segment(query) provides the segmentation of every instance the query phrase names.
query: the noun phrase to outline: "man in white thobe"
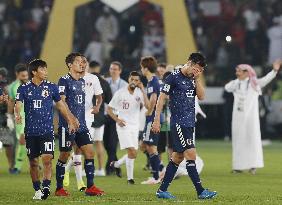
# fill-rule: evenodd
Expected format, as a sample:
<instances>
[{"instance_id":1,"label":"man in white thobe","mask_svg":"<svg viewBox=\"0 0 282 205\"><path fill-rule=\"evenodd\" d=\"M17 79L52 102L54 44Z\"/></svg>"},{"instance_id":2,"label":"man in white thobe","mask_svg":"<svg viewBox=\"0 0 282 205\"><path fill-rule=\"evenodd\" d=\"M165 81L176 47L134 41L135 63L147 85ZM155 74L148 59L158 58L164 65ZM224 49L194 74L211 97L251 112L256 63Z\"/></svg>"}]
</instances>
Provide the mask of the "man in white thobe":
<instances>
[{"instance_id":1,"label":"man in white thobe","mask_svg":"<svg viewBox=\"0 0 282 205\"><path fill-rule=\"evenodd\" d=\"M261 93L261 89L264 87L274 79L281 65L281 60L278 60L273 63L273 70L264 77L257 79L254 69L249 65L245 64L241 64L236 67L236 73L237 79L232 81L225 85L225 90L228 92L232 92L234 96L234 101L232 119L232 147L233 151L232 156L232 166L233 172L241 172L244 170L249 170L253 174L255 174L257 168L261 168L264 166L260 127L258 98Z\"/></svg>"}]
</instances>

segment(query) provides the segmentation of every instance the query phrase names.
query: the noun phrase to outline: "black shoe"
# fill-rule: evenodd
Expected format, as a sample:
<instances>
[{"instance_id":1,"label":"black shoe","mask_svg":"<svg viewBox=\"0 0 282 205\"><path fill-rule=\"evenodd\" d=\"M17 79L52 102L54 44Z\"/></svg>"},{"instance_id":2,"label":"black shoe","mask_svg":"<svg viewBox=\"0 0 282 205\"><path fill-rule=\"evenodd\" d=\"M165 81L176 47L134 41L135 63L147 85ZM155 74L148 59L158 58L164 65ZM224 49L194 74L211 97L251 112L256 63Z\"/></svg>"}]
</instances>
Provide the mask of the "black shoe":
<instances>
[{"instance_id":1,"label":"black shoe","mask_svg":"<svg viewBox=\"0 0 282 205\"><path fill-rule=\"evenodd\" d=\"M122 178L121 168L116 168L114 165L116 161L112 161L110 164L110 167L114 169L115 171L116 176L119 176L117 177Z\"/></svg>"},{"instance_id":2,"label":"black shoe","mask_svg":"<svg viewBox=\"0 0 282 205\"><path fill-rule=\"evenodd\" d=\"M85 191L87 187L82 187L78 190L81 192L84 192Z\"/></svg>"},{"instance_id":3,"label":"black shoe","mask_svg":"<svg viewBox=\"0 0 282 205\"><path fill-rule=\"evenodd\" d=\"M128 185L134 185L135 183L136 182L132 179L131 179L127 181Z\"/></svg>"},{"instance_id":4,"label":"black shoe","mask_svg":"<svg viewBox=\"0 0 282 205\"><path fill-rule=\"evenodd\" d=\"M50 190L49 187L44 187L42 190L43 195L42 196L41 198L42 200L46 200L50 194Z\"/></svg>"},{"instance_id":5,"label":"black shoe","mask_svg":"<svg viewBox=\"0 0 282 205\"><path fill-rule=\"evenodd\" d=\"M239 173L243 173L243 171L241 170L232 170L231 173L238 174Z\"/></svg>"}]
</instances>

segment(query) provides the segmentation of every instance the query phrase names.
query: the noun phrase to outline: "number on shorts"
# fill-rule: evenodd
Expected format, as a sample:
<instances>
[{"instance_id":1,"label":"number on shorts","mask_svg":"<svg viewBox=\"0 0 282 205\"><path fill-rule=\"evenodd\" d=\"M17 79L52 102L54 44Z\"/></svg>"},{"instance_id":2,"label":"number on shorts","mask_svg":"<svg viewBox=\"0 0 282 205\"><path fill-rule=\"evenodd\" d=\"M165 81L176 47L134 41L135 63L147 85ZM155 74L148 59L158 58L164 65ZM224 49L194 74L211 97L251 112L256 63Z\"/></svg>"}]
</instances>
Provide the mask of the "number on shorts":
<instances>
[{"instance_id":1,"label":"number on shorts","mask_svg":"<svg viewBox=\"0 0 282 205\"><path fill-rule=\"evenodd\" d=\"M54 151L54 142L46 142L44 143L45 147L45 151L51 152L49 151Z\"/></svg>"}]
</instances>

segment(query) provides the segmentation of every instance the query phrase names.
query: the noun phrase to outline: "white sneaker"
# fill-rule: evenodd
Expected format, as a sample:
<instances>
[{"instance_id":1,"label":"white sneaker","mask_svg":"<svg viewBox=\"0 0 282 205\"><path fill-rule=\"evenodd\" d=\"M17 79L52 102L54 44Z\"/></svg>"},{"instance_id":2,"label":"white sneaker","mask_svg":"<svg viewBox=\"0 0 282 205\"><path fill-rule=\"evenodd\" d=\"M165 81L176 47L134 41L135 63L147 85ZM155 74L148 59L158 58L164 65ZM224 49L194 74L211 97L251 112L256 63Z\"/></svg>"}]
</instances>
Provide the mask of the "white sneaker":
<instances>
[{"instance_id":1,"label":"white sneaker","mask_svg":"<svg viewBox=\"0 0 282 205\"><path fill-rule=\"evenodd\" d=\"M42 198L43 194L41 190L37 190L39 191L36 191L33 197L33 200L42 200Z\"/></svg>"},{"instance_id":2,"label":"white sneaker","mask_svg":"<svg viewBox=\"0 0 282 205\"><path fill-rule=\"evenodd\" d=\"M151 185L160 183L160 180L158 180L160 179L156 180L152 177L149 177L148 180L141 182L141 184L146 184Z\"/></svg>"},{"instance_id":3,"label":"white sneaker","mask_svg":"<svg viewBox=\"0 0 282 205\"><path fill-rule=\"evenodd\" d=\"M95 172L95 176L106 176L105 171L106 170L102 169L100 170L96 170Z\"/></svg>"}]
</instances>

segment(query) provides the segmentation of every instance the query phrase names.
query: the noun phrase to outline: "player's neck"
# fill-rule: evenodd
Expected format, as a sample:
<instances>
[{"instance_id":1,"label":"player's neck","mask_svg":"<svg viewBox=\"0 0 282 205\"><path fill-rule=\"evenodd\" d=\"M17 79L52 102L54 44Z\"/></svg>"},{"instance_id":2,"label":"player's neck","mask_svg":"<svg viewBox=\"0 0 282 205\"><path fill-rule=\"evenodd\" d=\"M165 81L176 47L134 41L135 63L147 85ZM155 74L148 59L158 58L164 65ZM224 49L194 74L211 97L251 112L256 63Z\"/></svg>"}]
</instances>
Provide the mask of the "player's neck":
<instances>
[{"instance_id":1,"label":"player's neck","mask_svg":"<svg viewBox=\"0 0 282 205\"><path fill-rule=\"evenodd\" d=\"M113 82L114 82L120 79L120 76L111 76Z\"/></svg>"},{"instance_id":2,"label":"player's neck","mask_svg":"<svg viewBox=\"0 0 282 205\"><path fill-rule=\"evenodd\" d=\"M75 80L79 80L81 77L81 73L71 71L69 72L73 79L74 78Z\"/></svg>"},{"instance_id":3,"label":"player's neck","mask_svg":"<svg viewBox=\"0 0 282 205\"><path fill-rule=\"evenodd\" d=\"M155 76L155 74L153 73L148 72L146 75L147 80L150 81L152 80L153 76Z\"/></svg>"},{"instance_id":4,"label":"player's neck","mask_svg":"<svg viewBox=\"0 0 282 205\"><path fill-rule=\"evenodd\" d=\"M32 81L32 83L38 86L43 82L43 80L35 77L33 77L31 81Z\"/></svg>"}]
</instances>

